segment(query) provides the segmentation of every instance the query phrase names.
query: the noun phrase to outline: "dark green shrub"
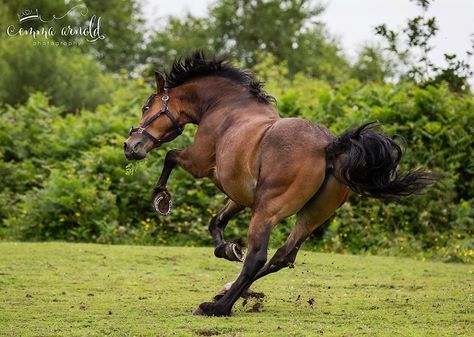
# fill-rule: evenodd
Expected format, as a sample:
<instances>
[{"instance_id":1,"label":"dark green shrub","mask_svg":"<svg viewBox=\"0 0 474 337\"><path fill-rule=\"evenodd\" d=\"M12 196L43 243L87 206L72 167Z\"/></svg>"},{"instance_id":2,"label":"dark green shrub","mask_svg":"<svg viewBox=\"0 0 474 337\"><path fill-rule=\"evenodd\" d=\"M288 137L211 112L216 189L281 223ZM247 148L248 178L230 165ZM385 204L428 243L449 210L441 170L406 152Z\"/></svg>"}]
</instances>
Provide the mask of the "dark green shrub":
<instances>
[{"instance_id":1,"label":"dark green shrub","mask_svg":"<svg viewBox=\"0 0 474 337\"><path fill-rule=\"evenodd\" d=\"M83 111L76 115L65 115L63 110L49 105L47 99L41 94L32 95L26 104L15 108L6 106L0 113L0 173L2 177L0 188L0 237L5 239L32 240L56 239L113 243L168 244L212 244L207 229L208 220L225 204L225 196L208 180L195 180L180 168L173 172L168 187L174 197L175 212L169 217L157 217L149 201L151 191L161 171L162 161L167 150L184 147L191 142L195 128L187 127L185 133L172 143L152 152L145 161L139 163L134 176L125 175L127 163L122 153L122 145L129 127L137 123L141 104L149 90L140 84L127 86L113 94L114 102L97 107L95 112ZM445 86L421 88L413 84L388 85L370 84L363 85L357 81L348 81L335 88L325 83L299 75L292 80L281 80L279 68L265 67L269 91L278 97L277 107L284 116L302 117L327 126L337 135L348 127L379 119L385 132L403 134L408 144L402 168L410 169L422 166L447 174L439 186L428 190L426 194L407 198L395 204L353 196L328 222L326 232L310 239L306 247L323 251L432 257L449 261L472 261L474 257L472 234L473 222L473 178L472 139L474 120L474 103L472 95L455 95ZM245 237L250 212L245 212L229 224L226 233L228 238ZM288 234L294 221L293 216L277 226L272 237L273 245L281 244Z\"/></svg>"},{"instance_id":2,"label":"dark green shrub","mask_svg":"<svg viewBox=\"0 0 474 337\"><path fill-rule=\"evenodd\" d=\"M363 85L356 81L349 81L334 89L324 83L303 77L296 77L292 84L276 91L280 102L278 106L284 116L300 116L327 126L337 135L347 128L371 121L380 121L383 131L393 134L399 134L407 139L407 147L401 169L424 167L446 174L439 186L429 189L424 195L411 197L392 203L363 198L353 197L331 220L322 241L312 240L318 249L344 251L355 253L365 252L410 255L426 253L441 257L448 261L471 260L474 256L472 236L472 221L468 215L472 214L474 161L472 155L474 126L474 101L471 95L459 95L451 93L447 85L420 87L409 83L382 86L375 84Z\"/></svg>"}]
</instances>

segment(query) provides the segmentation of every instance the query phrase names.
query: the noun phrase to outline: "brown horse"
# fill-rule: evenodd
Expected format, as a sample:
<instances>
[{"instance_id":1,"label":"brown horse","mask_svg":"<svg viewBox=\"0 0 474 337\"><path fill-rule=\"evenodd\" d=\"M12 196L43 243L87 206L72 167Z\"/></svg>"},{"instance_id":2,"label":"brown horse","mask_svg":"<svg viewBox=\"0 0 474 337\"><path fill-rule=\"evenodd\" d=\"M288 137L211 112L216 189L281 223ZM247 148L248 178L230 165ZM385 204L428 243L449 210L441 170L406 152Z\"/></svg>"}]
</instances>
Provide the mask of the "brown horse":
<instances>
[{"instance_id":1,"label":"brown horse","mask_svg":"<svg viewBox=\"0 0 474 337\"><path fill-rule=\"evenodd\" d=\"M193 56L174 63L165 80L161 74L155 72L157 91L145 103L139 127L130 129L130 135L123 146L128 160L142 160L150 150L177 137L186 123L198 124L193 144L182 150L170 150L165 157L163 170L153 194L153 201L158 213L167 214L171 209L171 196L165 187L171 172L177 164L196 178L210 178L220 190L229 197L227 204L210 222L209 229L215 244L215 256L232 260L243 260L240 244L224 242L223 231L230 218L247 207L251 208L252 215L248 231L248 249L241 273L225 294L216 301L203 303L195 310L195 314L222 316L229 315L236 300L259 278L293 264L301 244L343 204L353 192L378 198L394 198L415 193L435 180L432 173L417 171L403 174L395 173L403 152L394 139L375 130L371 123L346 131L341 137L335 137L325 128L302 119L292 118L280 118L271 103L272 98L263 91L261 83L255 81L251 74L234 67L222 60L206 59L202 53L197 52ZM267 263L267 249L271 230L282 220L297 212L297 220L286 242Z\"/></svg>"}]
</instances>

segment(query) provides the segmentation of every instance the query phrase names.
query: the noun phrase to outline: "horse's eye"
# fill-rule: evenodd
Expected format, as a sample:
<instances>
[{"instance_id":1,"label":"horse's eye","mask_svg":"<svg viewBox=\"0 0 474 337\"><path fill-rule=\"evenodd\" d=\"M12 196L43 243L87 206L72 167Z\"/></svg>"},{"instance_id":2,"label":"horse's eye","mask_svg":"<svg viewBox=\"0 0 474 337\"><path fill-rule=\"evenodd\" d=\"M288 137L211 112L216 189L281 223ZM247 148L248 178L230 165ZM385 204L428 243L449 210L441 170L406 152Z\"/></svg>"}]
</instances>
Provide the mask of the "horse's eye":
<instances>
[{"instance_id":1,"label":"horse's eye","mask_svg":"<svg viewBox=\"0 0 474 337\"><path fill-rule=\"evenodd\" d=\"M142 112L144 113L148 111L149 110L149 106L145 106L144 108L143 106Z\"/></svg>"}]
</instances>

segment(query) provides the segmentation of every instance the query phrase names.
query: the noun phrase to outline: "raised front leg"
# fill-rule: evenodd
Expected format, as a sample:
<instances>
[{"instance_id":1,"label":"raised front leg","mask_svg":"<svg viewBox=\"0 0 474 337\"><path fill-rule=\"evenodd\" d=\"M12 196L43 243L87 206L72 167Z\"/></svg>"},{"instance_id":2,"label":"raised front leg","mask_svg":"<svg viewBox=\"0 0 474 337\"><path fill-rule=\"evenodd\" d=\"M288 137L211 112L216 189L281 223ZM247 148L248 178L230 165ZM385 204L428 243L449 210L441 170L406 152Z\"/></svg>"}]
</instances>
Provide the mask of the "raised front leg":
<instances>
[{"instance_id":1,"label":"raised front leg","mask_svg":"<svg viewBox=\"0 0 474 337\"><path fill-rule=\"evenodd\" d=\"M243 261L244 257L243 250L243 242L239 239L232 242L226 242L224 239L224 230L229 220L235 215L244 209L245 207L240 205L229 199L225 206L211 220L209 224L209 231L213 239L215 248L214 253L217 258L224 258L231 261Z\"/></svg>"},{"instance_id":2,"label":"raised front leg","mask_svg":"<svg viewBox=\"0 0 474 337\"><path fill-rule=\"evenodd\" d=\"M166 187L166 185L172 170L174 169L177 163L178 156L180 152L179 150L170 150L166 155L162 172L158 181L157 180L156 188L162 187Z\"/></svg>"},{"instance_id":3,"label":"raised front leg","mask_svg":"<svg viewBox=\"0 0 474 337\"><path fill-rule=\"evenodd\" d=\"M162 172L158 181L152 193L152 202L156 211L161 215L169 215L172 210L172 198L171 193L167 190L166 185L170 175L173 170L177 164L177 160L179 152L178 150L170 150L166 155Z\"/></svg>"},{"instance_id":4,"label":"raised front leg","mask_svg":"<svg viewBox=\"0 0 474 337\"><path fill-rule=\"evenodd\" d=\"M172 199L171 194L166 187L169 177L173 169L177 166L181 167L196 178L200 178L210 176L214 166L213 157L203 150L203 145L199 146L200 143L196 143L185 149L181 150L171 150L166 155L162 172L160 177L152 193L152 202L157 212L162 215L167 215L171 213L172 207Z\"/></svg>"}]
</instances>

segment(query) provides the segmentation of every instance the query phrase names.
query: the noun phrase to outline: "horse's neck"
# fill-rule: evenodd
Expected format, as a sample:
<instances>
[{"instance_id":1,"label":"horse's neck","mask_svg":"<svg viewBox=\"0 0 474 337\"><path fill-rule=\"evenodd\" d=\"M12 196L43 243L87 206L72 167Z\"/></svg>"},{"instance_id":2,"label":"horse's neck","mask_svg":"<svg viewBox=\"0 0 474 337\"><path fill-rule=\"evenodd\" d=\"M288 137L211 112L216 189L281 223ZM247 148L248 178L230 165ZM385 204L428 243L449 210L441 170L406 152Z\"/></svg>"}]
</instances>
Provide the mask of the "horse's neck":
<instances>
[{"instance_id":1,"label":"horse's neck","mask_svg":"<svg viewBox=\"0 0 474 337\"><path fill-rule=\"evenodd\" d=\"M240 121L247 121L250 119L261 117L278 118L278 114L271 104L260 102L244 87L236 84L230 84L228 80L223 81L215 81L215 83L207 83L201 86L197 86L197 92L201 105L196 113L200 123L210 123L217 127L224 125L234 124Z\"/></svg>"}]
</instances>

